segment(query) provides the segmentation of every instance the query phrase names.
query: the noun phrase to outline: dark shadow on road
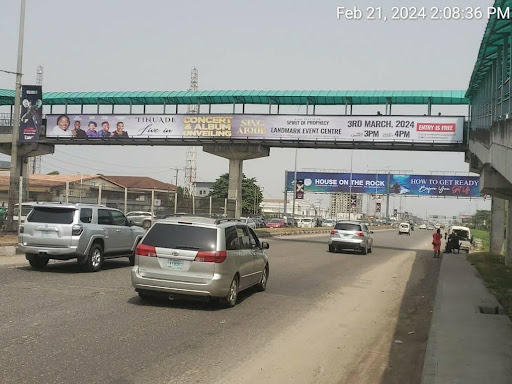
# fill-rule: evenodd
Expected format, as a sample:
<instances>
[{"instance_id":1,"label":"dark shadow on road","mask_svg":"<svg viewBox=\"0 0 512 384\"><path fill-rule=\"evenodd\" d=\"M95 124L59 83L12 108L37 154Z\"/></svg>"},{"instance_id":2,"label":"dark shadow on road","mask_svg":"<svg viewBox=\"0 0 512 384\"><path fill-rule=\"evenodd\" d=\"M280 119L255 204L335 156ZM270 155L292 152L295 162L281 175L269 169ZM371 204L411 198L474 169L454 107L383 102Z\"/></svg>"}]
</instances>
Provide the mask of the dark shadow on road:
<instances>
[{"instance_id":1,"label":"dark shadow on road","mask_svg":"<svg viewBox=\"0 0 512 384\"><path fill-rule=\"evenodd\" d=\"M77 264L76 260L70 260L68 261L50 262L45 268L40 271L36 271L29 265L17 267L17 269L29 271L33 272L46 273L64 273L68 274L83 273L90 273L83 270L81 266ZM100 273L103 271L118 269L122 268L131 267L128 258L121 258L117 259L109 259L105 260L101 271L95 273Z\"/></svg>"},{"instance_id":2,"label":"dark shadow on road","mask_svg":"<svg viewBox=\"0 0 512 384\"><path fill-rule=\"evenodd\" d=\"M129 304L140 306L150 306L161 307L176 308L188 310L195 310L210 311L225 310L229 309L222 306L217 299L205 297L195 297L191 296L185 297L181 296L173 299L169 299L169 295L163 294L159 294L152 296L145 297L144 299L140 298L136 292L134 296L128 300ZM259 291L254 287L253 287L240 292L238 293L237 305L239 305Z\"/></svg>"},{"instance_id":3,"label":"dark shadow on road","mask_svg":"<svg viewBox=\"0 0 512 384\"><path fill-rule=\"evenodd\" d=\"M434 259L432 251L422 250L417 252L400 306L397 324L389 348L389 359L383 374L381 365L375 363L374 352L368 352L355 367L364 365L369 366L369 370L373 375L370 382L385 384L420 384L422 379L422 373L436 291L440 267L441 259ZM349 376L349 382L354 383L364 382L368 377L360 377L358 370L354 369Z\"/></svg>"}]
</instances>

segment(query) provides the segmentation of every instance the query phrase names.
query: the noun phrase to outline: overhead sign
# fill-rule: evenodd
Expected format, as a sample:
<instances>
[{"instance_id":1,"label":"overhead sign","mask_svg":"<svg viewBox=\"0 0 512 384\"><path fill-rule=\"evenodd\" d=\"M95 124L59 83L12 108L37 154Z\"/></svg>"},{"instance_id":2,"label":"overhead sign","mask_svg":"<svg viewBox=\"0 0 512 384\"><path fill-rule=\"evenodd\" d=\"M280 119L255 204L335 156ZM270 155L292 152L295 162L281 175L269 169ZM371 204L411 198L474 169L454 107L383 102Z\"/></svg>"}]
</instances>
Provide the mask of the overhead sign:
<instances>
[{"instance_id":1,"label":"overhead sign","mask_svg":"<svg viewBox=\"0 0 512 384\"><path fill-rule=\"evenodd\" d=\"M383 194L387 192L386 183L387 175L383 174L377 175L377 174L343 173L304 172L297 172L297 177L304 180L304 192L331 193L356 193ZM287 190L293 191L293 184L294 172L287 171ZM352 181L352 187L349 186Z\"/></svg>"},{"instance_id":2,"label":"overhead sign","mask_svg":"<svg viewBox=\"0 0 512 384\"><path fill-rule=\"evenodd\" d=\"M351 142L355 141L425 143L462 143L464 117L425 116L335 116L301 115L120 115L73 115L47 115L47 138L71 137L95 139L128 137L133 138L210 138L214 139L229 138L264 140L275 140Z\"/></svg>"},{"instance_id":3,"label":"overhead sign","mask_svg":"<svg viewBox=\"0 0 512 384\"><path fill-rule=\"evenodd\" d=\"M323 193L349 193L386 194L425 196L460 197L480 197L480 180L478 176L436 175L415 175L385 174L337 173L311 172L297 172L297 177L304 181L304 192ZM293 191L293 182L294 172L286 171L286 183L288 191Z\"/></svg>"},{"instance_id":4,"label":"overhead sign","mask_svg":"<svg viewBox=\"0 0 512 384\"><path fill-rule=\"evenodd\" d=\"M21 96L21 108L19 132L19 142L25 143L38 141L41 130L42 114L42 87L37 85L22 85Z\"/></svg>"},{"instance_id":5,"label":"overhead sign","mask_svg":"<svg viewBox=\"0 0 512 384\"><path fill-rule=\"evenodd\" d=\"M480 178L476 176L433 175L401 175L393 174L390 178L390 193L405 195L413 195L448 196L471 197L480 197Z\"/></svg>"}]
</instances>

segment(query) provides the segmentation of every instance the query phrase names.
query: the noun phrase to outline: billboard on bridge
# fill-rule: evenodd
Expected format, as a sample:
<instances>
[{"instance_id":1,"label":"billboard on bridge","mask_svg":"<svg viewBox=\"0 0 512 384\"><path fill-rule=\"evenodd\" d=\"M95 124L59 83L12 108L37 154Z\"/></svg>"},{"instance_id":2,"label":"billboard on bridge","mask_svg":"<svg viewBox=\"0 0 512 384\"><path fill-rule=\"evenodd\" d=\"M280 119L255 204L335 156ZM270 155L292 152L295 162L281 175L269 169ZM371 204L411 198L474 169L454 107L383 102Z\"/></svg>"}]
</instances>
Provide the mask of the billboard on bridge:
<instances>
[{"instance_id":1,"label":"billboard on bridge","mask_svg":"<svg viewBox=\"0 0 512 384\"><path fill-rule=\"evenodd\" d=\"M133 138L172 138L176 139L205 138L219 139L230 138L276 141L286 140L301 141L331 141L350 142L355 141L421 143L462 143L464 117L436 116L340 116L294 115L135 115L81 115L47 115L47 138L87 138L91 139L128 137Z\"/></svg>"},{"instance_id":2,"label":"billboard on bridge","mask_svg":"<svg viewBox=\"0 0 512 384\"><path fill-rule=\"evenodd\" d=\"M435 175L368 174L356 173L336 173L314 172L297 172L297 178L304 181L304 192L323 193L350 193L383 194L387 193L399 195L449 197L481 197L479 176ZM287 170L286 175L287 190L293 191L294 172ZM352 181L352 188L350 188L350 181Z\"/></svg>"}]
</instances>

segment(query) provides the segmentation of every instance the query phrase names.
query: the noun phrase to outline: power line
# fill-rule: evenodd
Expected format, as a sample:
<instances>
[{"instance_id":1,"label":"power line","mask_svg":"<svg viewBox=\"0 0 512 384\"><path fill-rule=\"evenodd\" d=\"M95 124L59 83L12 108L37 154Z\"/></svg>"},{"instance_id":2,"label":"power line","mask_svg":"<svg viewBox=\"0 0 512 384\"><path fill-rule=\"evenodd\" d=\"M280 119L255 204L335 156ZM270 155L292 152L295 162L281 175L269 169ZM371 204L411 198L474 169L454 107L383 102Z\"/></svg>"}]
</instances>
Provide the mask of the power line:
<instances>
[{"instance_id":1,"label":"power line","mask_svg":"<svg viewBox=\"0 0 512 384\"><path fill-rule=\"evenodd\" d=\"M102 164L104 165L106 163L103 161L98 161L83 157L63 151L59 150L59 152L72 157L77 158L91 162ZM124 165L108 163L111 166L115 166L125 168L130 168L130 169L134 168L143 169L147 169L148 167L147 166L143 167L132 166L128 165ZM166 168L168 169L170 167L160 166L158 167L153 167L156 168Z\"/></svg>"}]
</instances>

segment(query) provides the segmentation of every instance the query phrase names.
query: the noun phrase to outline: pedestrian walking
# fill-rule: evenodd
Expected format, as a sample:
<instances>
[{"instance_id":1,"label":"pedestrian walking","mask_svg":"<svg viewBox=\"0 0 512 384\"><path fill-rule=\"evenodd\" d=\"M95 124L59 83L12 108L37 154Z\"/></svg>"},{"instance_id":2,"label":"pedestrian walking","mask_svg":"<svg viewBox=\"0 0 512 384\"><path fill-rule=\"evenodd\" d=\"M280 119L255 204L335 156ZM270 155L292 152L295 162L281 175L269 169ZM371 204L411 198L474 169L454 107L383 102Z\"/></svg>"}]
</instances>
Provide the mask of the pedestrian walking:
<instances>
[{"instance_id":1,"label":"pedestrian walking","mask_svg":"<svg viewBox=\"0 0 512 384\"><path fill-rule=\"evenodd\" d=\"M433 239L432 243L434 252L434 258L438 258L440 257L440 253L442 236L440 228L438 228L436 232L433 235Z\"/></svg>"}]
</instances>

